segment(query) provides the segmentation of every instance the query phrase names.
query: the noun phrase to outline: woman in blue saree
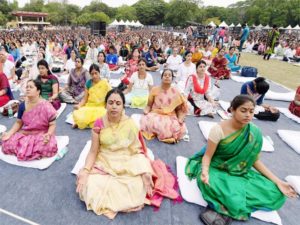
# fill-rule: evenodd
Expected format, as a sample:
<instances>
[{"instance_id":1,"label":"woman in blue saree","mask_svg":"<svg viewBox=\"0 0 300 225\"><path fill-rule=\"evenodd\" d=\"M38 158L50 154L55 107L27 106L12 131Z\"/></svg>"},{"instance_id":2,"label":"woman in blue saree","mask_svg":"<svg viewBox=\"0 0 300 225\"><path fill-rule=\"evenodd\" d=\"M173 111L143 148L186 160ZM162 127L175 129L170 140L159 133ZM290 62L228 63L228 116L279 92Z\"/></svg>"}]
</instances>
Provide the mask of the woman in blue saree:
<instances>
[{"instance_id":1,"label":"woman in blue saree","mask_svg":"<svg viewBox=\"0 0 300 225\"><path fill-rule=\"evenodd\" d=\"M228 64L227 65L231 71L231 72L235 72L240 70L241 68L241 66L237 64L237 62L238 58L236 53L235 52L235 47L230 47L229 49L229 53L226 54L225 57L228 61Z\"/></svg>"}]
</instances>

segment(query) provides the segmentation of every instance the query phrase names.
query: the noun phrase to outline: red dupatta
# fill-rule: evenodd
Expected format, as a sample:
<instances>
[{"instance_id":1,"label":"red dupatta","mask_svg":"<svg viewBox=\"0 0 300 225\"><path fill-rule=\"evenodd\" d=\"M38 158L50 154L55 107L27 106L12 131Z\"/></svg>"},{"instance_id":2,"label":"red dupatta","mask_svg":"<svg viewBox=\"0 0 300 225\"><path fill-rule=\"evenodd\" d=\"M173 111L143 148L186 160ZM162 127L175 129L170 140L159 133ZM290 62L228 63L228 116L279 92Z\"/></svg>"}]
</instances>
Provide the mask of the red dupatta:
<instances>
[{"instance_id":1,"label":"red dupatta","mask_svg":"<svg viewBox=\"0 0 300 225\"><path fill-rule=\"evenodd\" d=\"M195 92L199 94L205 94L207 91L209 87L209 76L206 74L205 73L204 80L204 85L202 89L197 79L197 76L195 75L190 75L190 78L191 76L193 80L194 90ZM188 77L186 84L186 86L189 79Z\"/></svg>"}]
</instances>

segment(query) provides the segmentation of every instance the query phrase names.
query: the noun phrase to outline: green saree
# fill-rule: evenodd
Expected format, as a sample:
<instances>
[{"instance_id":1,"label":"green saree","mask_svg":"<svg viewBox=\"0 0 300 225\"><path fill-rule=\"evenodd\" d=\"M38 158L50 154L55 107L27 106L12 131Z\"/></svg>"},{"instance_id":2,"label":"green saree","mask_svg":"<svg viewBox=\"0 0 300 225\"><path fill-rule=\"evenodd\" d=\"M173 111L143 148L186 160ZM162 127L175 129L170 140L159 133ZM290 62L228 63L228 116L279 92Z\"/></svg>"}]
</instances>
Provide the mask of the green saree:
<instances>
[{"instance_id":1,"label":"green saree","mask_svg":"<svg viewBox=\"0 0 300 225\"><path fill-rule=\"evenodd\" d=\"M241 129L226 137L220 141L211 162L209 170L209 185L204 184L201 180L202 161L203 153L197 153L188 160L185 170L186 175L191 179L197 178L197 183L202 193L203 197L208 203L210 207L219 213L226 215L238 220L247 220L252 212L258 209L271 210L278 210L284 203L286 199L274 183L259 173L251 169L257 158L262 146L262 135L260 131L254 124L250 123Z\"/></svg>"}]
</instances>

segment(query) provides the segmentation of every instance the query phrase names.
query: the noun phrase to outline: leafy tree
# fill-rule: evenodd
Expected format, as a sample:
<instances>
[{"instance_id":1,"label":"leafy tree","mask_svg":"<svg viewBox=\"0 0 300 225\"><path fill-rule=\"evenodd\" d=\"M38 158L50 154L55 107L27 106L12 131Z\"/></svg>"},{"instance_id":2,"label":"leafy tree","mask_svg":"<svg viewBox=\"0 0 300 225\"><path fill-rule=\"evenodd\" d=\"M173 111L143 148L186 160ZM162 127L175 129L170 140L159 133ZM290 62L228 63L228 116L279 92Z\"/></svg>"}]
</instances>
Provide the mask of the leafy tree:
<instances>
[{"instance_id":1,"label":"leafy tree","mask_svg":"<svg viewBox=\"0 0 300 225\"><path fill-rule=\"evenodd\" d=\"M44 0L35 0L35 1L28 3L26 3L22 10L25 11L37 12L41 12L43 9L44 4Z\"/></svg>"},{"instance_id":2,"label":"leafy tree","mask_svg":"<svg viewBox=\"0 0 300 225\"><path fill-rule=\"evenodd\" d=\"M7 20L6 16L1 12L0 13L0 26L4 26L6 24Z\"/></svg>"},{"instance_id":3,"label":"leafy tree","mask_svg":"<svg viewBox=\"0 0 300 225\"><path fill-rule=\"evenodd\" d=\"M164 17L167 10L167 3L166 3L162 0L139 0L138 2L133 5L133 6L136 10L137 18L142 24L151 25L156 25L164 23Z\"/></svg>"},{"instance_id":4,"label":"leafy tree","mask_svg":"<svg viewBox=\"0 0 300 225\"><path fill-rule=\"evenodd\" d=\"M196 5L193 1L185 0L171 0L169 4L168 10L165 16L165 22L173 26L184 26L188 23L186 22L194 19L194 15L196 14L199 9L197 3Z\"/></svg>"},{"instance_id":5,"label":"leafy tree","mask_svg":"<svg viewBox=\"0 0 300 225\"><path fill-rule=\"evenodd\" d=\"M117 7L117 12L115 18L119 20L123 19L124 21L127 20L131 21L133 20L137 20L136 9L133 7L125 5L122 6L118 8Z\"/></svg>"},{"instance_id":6,"label":"leafy tree","mask_svg":"<svg viewBox=\"0 0 300 225\"><path fill-rule=\"evenodd\" d=\"M111 7L110 7L104 3L98 0L94 0L89 4L91 5L86 6L82 9L82 13L87 13L87 12L91 13L98 12L102 12L109 16L110 17L114 17L116 14L116 9Z\"/></svg>"}]
</instances>

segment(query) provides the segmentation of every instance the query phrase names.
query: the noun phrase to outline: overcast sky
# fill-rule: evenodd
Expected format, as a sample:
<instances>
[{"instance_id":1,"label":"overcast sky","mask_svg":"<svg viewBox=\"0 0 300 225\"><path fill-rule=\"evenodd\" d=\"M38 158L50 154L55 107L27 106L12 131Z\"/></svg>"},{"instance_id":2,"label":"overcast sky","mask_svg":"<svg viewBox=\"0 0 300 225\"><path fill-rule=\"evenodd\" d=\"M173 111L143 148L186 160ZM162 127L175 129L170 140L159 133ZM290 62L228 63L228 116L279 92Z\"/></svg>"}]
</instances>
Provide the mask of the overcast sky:
<instances>
[{"instance_id":1,"label":"overcast sky","mask_svg":"<svg viewBox=\"0 0 300 225\"><path fill-rule=\"evenodd\" d=\"M242 0L203 0L205 6L209 5L216 6L221 6L226 7L231 4L235 3ZM109 6L113 7L117 7L123 4L131 5L137 2L139 0L103 0L101 1L105 3ZM89 5L92 0L68 0L68 3L73 4L75 4L81 7L86 6L84 5ZM23 7L25 4L30 2L30 0L18 0L19 6L19 7ZM14 0L8 0L11 2ZM48 0L45 0L45 2L48 2ZM168 1L170 0L166 0L164 1Z\"/></svg>"}]
</instances>

